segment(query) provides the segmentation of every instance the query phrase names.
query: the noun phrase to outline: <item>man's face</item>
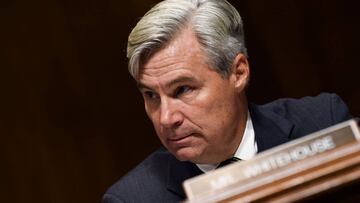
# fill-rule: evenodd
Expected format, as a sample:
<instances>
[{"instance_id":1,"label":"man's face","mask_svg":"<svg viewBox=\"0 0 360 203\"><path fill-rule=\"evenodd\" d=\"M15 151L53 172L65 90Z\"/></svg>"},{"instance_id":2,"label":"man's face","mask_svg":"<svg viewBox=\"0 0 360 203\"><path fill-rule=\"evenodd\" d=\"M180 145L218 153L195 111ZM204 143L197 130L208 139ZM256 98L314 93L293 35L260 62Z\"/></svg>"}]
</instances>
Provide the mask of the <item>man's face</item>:
<instances>
[{"instance_id":1,"label":"man's face","mask_svg":"<svg viewBox=\"0 0 360 203\"><path fill-rule=\"evenodd\" d=\"M246 100L243 92L247 78L235 71L230 74L228 78L223 78L215 71L209 67L197 41L191 30L185 29L167 45L157 52L145 63L141 70L138 81L139 87L144 99L146 113L151 120L158 136L164 146L181 161L190 161L196 163L217 163L231 156L235 151L241 140L245 124L247 111ZM246 64L239 64L247 67L247 62L245 58Z\"/></svg>"}]
</instances>

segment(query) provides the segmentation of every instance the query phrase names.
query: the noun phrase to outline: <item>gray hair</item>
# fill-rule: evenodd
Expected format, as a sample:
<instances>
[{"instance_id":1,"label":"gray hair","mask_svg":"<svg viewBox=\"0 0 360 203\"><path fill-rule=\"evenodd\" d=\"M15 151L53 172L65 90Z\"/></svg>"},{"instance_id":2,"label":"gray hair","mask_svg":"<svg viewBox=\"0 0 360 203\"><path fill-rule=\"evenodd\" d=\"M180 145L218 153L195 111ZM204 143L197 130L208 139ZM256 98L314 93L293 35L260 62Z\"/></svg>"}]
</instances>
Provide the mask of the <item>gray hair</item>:
<instances>
[{"instance_id":1,"label":"gray hair","mask_svg":"<svg viewBox=\"0 0 360 203\"><path fill-rule=\"evenodd\" d=\"M129 73L137 80L140 67L157 51L171 41L171 40L183 27L190 26L207 58L207 63L217 71L221 76L225 77L229 74L233 61L237 54L242 53L247 57L247 52L244 39L244 34L241 17L235 8L225 0L164 0L156 5L142 17L130 34L128 39L127 56L129 60Z\"/></svg>"}]
</instances>

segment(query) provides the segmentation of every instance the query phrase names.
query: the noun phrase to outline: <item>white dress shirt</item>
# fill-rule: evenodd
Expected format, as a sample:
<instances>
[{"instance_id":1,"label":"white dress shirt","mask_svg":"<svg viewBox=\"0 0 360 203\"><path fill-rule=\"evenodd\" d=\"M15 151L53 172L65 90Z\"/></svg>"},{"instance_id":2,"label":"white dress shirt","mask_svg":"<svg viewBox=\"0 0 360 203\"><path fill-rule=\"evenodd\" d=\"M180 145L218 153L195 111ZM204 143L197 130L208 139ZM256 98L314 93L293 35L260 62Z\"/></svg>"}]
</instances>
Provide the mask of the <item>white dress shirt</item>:
<instances>
[{"instance_id":1,"label":"white dress shirt","mask_svg":"<svg viewBox=\"0 0 360 203\"><path fill-rule=\"evenodd\" d=\"M242 160L248 160L255 156L258 150L257 148L257 144L255 140L255 134L252 122L249 111L247 117L246 125L241 142L236 151L234 155L234 157L236 157ZM215 169L219 164L220 163L216 164L196 164L201 171L205 172L205 173Z\"/></svg>"}]
</instances>

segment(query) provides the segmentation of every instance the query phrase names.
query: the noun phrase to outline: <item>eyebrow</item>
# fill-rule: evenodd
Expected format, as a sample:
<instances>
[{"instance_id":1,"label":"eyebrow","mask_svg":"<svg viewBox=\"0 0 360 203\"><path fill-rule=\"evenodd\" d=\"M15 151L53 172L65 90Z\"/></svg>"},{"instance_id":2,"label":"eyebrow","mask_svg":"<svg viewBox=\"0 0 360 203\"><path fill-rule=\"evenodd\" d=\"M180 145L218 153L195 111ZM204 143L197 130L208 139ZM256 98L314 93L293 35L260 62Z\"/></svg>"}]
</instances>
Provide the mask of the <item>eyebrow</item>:
<instances>
[{"instance_id":1,"label":"eyebrow","mask_svg":"<svg viewBox=\"0 0 360 203\"><path fill-rule=\"evenodd\" d=\"M190 82L195 82L195 78L194 77L186 76L181 76L179 77L174 79L166 83L165 86L167 88L169 88L179 83ZM153 89L151 88L150 88L146 85L142 83L138 82L137 85L138 88L141 89Z\"/></svg>"},{"instance_id":2,"label":"eyebrow","mask_svg":"<svg viewBox=\"0 0 360 203\"><path fill-rule=\"evenodd\" d=\"M183 76L176 78L173 80L172 80L166 84L165 83L165 87L169 88L179 83L191 82L195 82L195 78L193 77L186 76Z\"/></svg>"}]
</instances>

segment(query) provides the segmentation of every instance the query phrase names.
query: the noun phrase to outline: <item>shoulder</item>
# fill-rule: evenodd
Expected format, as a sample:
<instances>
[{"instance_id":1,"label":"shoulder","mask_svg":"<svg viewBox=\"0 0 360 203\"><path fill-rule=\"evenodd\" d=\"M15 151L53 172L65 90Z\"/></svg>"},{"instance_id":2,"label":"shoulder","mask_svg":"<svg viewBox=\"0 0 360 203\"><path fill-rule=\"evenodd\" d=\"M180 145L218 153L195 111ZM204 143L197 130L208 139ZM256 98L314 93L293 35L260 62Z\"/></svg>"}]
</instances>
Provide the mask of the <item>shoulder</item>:
<instances>
[{"instance_id":1,"label":"shoulder","mask_svg":"<svg viewBox=\"0 0 360 203\"><path fill-rule=\"evenodd\" d=\"M294 115L299 116L303 115L306 117L311 117L315 120L324 120L328 122L335 123L350 118L350 115L347 107L340 97L333 93L323 93L316 96L309 96L298 99L294 99L290 98L279 99L267 104L263 105L263 108L270 108L274 111L286 117L290 117Z\"/></svg>"},{"instance_id":2,"label":"shoulder","mask_svg":"<svg viewBox=\"0 0 360 203\"><path fill-rule=\"evenodd\" d=\"M265 112L268 112L268 115L275 115L286 119L290 121L294 124L295 128L293 133L302 132L301 134L313 132L330 126L349 119L351 118L350 114L346 105L338 95L330 93L323 93L316 96L309 96L298 99L287 98L275 100L275 101L259 106L259 110L260 109Z\"/></svg>"},{"instance_id":3,"label":"shoulder","mask_svg":"<svg viewBox=\"0 0 360 203\"><path fill-rule=\"evenodd\" d=\"M164 194L166 190L166 186L167 182L166 175L168 172L168 162L172 155L168 151L163 148L161 148L149 156L136 167L110 187L104 195L103 198L103 203L107 203L134 202L147 202L151 201L152 195L160 194Z\"/></svg>"}]
</instances>

